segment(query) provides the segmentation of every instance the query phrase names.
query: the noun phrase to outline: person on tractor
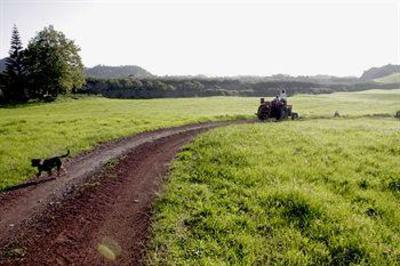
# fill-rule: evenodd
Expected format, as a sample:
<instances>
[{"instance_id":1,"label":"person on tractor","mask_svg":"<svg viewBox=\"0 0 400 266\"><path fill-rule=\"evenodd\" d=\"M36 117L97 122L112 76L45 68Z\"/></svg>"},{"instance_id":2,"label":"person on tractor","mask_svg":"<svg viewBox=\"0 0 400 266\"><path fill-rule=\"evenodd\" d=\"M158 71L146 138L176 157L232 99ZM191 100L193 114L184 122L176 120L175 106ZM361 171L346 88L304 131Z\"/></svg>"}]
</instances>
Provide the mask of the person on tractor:
<instances>
[{"instance_id":1,"label":"person on tractor","mask_svg":"<svg viewBox=\"0 0 400 266\"><path fill-rule=\"evenodd\" d=\"M292 111L292 105L288 105L286 91L284 90L280 90L278 95L270 102L265 102L264 98L260 98L260 105L256 114L259 120L264 121L270 118L275 118L277 122L291 117L292 120L298 119L299 116L298 113Z\"/></svg>"},{"instance_id":2,"label":"person on tractor","mask_svg":"<svg viewBox=\"0 0 400 266\"><path fill-rule=\"evenodd\" d=\"M287 95L285 90L283 89L282 89L279 94L279 98L281 102L282 101L284 104L285 106L287 103Z\"/></svg>"},{"instance_id":3,"label":"person on tractor","mask_svg":"<svg viewBox=\"0 0 400 266\"><path fill-rule=\"evenodd\" d=\"M275 120L280 120L282 117L283 107L283 103L278 95L272 100L271 105L271 116L275 118L277 119Z\"/></svg>"}]
</instances>

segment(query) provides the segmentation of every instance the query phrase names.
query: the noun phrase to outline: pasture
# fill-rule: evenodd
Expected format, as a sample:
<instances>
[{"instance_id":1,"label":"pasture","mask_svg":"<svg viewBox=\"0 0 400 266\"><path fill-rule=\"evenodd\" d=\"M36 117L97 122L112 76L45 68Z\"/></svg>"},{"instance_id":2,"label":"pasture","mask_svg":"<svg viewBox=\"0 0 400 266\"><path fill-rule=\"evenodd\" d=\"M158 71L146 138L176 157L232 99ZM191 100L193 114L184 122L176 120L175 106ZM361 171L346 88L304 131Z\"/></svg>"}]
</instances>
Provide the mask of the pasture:
<instances>
[{"instance_id":1,"label":"pasture","mask_svg":"<svg viewBox=\"0 0 400 266\"><path fill-rule=\"evenodd\" d=\"M53 103L43 104L37 103L14 107L0 108L0 190L22 182L33 175L35 171L30 165L30 159L38 157L43 158L58 154L63 154L69 148L73 155L83 151L92 149L98 143L145 131L160 128L207 121L236 119L253 117L258 105L258 98L230 97L164 99L140 100L128 100L108 99L100 97L84 97L76 99L69 97L64 97ZM355 93L337 93L329 95L300 95L289 98L289 103L294 104L294 108L305 119L331 117L337 109L343 117L376 116L391 116L395 111L400 109L400 90L384 91L372 90Z\"/></svg>"},{"instance_id":2,"label":"pasture","mask_svg":"<svg viewBox=\"0 0 400 266\"><path fill-rule=\"evenodd\" d=\"M383 83L400 83L400 74L398 73L393 73L393 74L377 79L375 79L375 81Z\"/></svg>"},{"instance_id":3,"label":"pasture","mask_svg":"<svg viewBox=\"0 0 400 266\"><path fill-rule=\"evenodd\" d=\"M400 265L400 215L398 208L400 201L400 121L390 118L359 117L350 119L319 119L231 126L214 130L199 137L179 153L164 191L156 204L152 241L147 263L154 265ZM322 99L330 101L329 96L300 96L295 102L300 102L307 98L315 102ZM368 94L364 94L360 101L368 101Z\"/></svg>"}]
</instances>

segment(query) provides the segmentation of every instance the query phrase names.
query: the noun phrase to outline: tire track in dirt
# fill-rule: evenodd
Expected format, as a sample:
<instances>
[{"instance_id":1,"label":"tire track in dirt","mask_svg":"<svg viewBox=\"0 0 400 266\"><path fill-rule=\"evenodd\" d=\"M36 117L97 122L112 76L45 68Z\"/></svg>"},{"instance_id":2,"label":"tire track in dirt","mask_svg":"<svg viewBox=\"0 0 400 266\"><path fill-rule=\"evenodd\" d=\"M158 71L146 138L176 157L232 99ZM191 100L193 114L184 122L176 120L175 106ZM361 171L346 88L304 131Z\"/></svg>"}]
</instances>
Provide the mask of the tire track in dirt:
<instances>
[{"instance_id":1,"label":"tire track in dirt","mask_svg":"<svg viewBox=\"0 0 400 266\"><path fill-rule=\"evenodd\" d=\"M0 194L0 264L9 265L101 265L105 264L126 265L135 265L142 264L150 224L152 205L163 178L167 174L169 163L175 156L180 147L192 140L194 136L209 129L230 124L235 122L213 122L154 131L103 144L94 150L70 160L66 165L68 174L47 182ZM108 160L120 158L114 166L102 167Z\"/></svg>"}]
</instances>

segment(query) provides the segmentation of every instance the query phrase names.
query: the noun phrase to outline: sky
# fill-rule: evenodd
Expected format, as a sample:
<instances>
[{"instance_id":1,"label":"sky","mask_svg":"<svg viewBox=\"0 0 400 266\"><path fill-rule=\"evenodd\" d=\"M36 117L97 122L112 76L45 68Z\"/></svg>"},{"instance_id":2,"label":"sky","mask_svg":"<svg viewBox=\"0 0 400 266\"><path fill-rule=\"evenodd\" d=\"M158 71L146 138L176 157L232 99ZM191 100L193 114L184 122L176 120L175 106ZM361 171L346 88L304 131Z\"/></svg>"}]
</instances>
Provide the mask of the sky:
<instances>
[{"instance_id":1,"label":"sky","mask_svg":"<svg viewBox=\"0 0 400 266\"><path fill-rule=\"evenodd\" d=\"M346 0L279 0L133 0L129 1L109 0L71 0L67 1L49 0L0 0L0 58L7 56L9 48L12 26L16 24L21 35L24 47L38 31L51 24L58 30L63 32L80 46L83 63L89 67L99 64L108 65L138 65L157 75L195 75L200 74L212 76L257 75L262 76L280 73L295 75L327 74L340 76L361 75L363 71L371 67L400 63L400 0Z\"/></svg>"}]
</instances>

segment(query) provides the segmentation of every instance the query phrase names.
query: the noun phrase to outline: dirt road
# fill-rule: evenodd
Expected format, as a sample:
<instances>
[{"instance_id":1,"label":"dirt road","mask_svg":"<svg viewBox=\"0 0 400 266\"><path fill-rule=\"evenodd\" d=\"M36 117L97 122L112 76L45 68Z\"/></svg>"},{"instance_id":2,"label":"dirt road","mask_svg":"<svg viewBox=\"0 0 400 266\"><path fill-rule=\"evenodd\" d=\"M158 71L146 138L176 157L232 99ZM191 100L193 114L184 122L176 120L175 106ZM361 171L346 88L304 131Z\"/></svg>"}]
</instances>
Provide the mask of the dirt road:
<instances>
[{"instance_id":1,"label":"dirt road","mask_svg":"<svg viewBox=\"0 0 400 266\"><path fill-rule=\"evenodd\" d=\"M0 265L139 265L143 263L144 252L149 234L152 204L160 188L161 182L166 175L171 161L182 146L192 140L195 135L209 129L226 125L233 122L214 122L160 130L141 134L100 145L94 150L65 162L67 174L54 179L42 179L37 182L28 183L8 192L0 193Z\"/></svg>"}]
</instances>

